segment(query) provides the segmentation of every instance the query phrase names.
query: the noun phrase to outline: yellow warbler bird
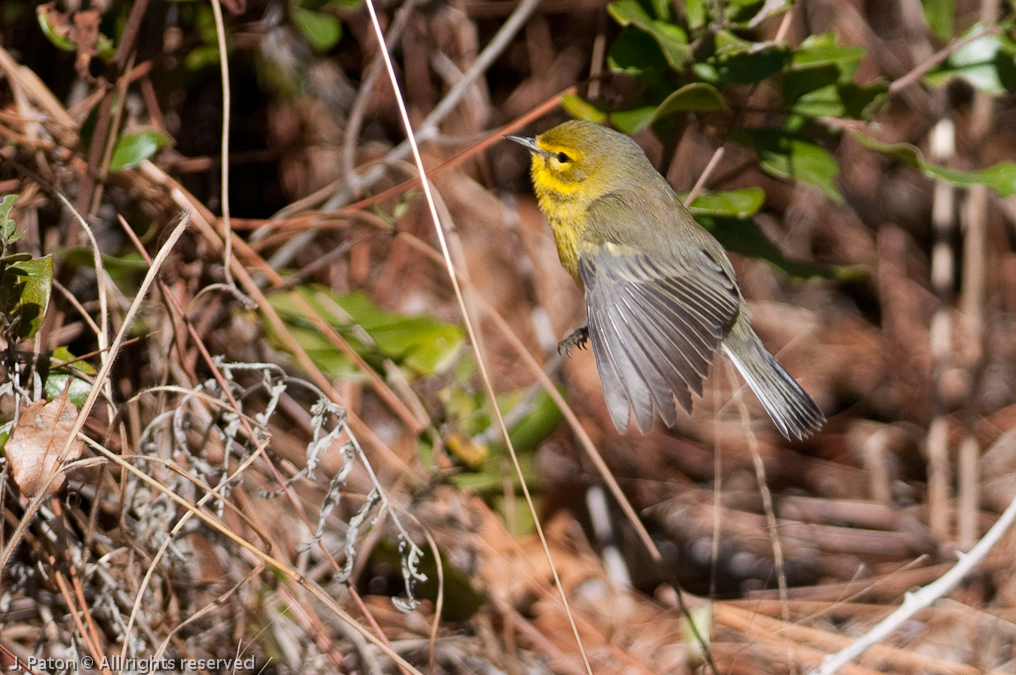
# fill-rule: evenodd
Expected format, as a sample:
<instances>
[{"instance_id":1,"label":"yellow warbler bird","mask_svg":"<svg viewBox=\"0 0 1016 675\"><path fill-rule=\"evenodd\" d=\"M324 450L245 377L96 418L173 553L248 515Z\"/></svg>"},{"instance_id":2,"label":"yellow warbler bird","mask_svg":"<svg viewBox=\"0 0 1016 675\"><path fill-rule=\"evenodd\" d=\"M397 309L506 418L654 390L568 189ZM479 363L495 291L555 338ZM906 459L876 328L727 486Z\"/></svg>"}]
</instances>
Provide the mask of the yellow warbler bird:
<instances>
[{"instance_id":1,"label":"yellow warbler bird","mask_svg":"<svg viewBox=\"0 0 1016 675\"><path fill-rule=\"evenodd\" d=\"M588 324L569 335L558 347L566 353L590 340L610 415L619 432L626 430L632 412L642 434L651 429L654 408L669 427L677 421L676 402L690 413L693 392L702 396L702 384L717 350L723 348L752 389L783 436L802 439L821 427L826 419L814 402L766 349L750 325L750 313L738 287L730 261L720 243L694 220L665 179L655 170L639 146L626 135L587 121L568 121L534 138L506 136L528 148L532 155L531 174L540 207L549 219L562 264L584 290Z\"/></svg>"}]
</instances>

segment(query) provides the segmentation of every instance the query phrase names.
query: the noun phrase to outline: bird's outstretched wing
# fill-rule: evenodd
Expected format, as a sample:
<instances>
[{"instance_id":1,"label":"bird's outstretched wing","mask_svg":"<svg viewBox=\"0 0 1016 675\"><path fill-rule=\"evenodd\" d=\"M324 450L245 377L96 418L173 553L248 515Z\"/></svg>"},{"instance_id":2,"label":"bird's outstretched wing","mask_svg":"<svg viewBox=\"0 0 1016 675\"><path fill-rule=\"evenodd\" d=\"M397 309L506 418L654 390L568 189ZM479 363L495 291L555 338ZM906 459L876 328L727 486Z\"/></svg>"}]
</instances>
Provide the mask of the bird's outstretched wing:
<instances>
[{"instance_id":1,"label":"bird's outstretched wing","mask_svg":"<svg viewBox=\"0 0 1016 675\"><path fill-rule=\"evenodd\" d=\"M738 315L740 297L736 284L726 270L703 249L694 248L679 258L655 251L652 256L608 243L598 245L588 244L580 251L579 270L585 289L589 336L612 421L620 433L627 429L631 410L642 433L651 429L654 407L669 426L677 420L676 401L689 413L692 405L691 391L701 397L702 383L724 336Z\"/></svg>"}]
</instances>

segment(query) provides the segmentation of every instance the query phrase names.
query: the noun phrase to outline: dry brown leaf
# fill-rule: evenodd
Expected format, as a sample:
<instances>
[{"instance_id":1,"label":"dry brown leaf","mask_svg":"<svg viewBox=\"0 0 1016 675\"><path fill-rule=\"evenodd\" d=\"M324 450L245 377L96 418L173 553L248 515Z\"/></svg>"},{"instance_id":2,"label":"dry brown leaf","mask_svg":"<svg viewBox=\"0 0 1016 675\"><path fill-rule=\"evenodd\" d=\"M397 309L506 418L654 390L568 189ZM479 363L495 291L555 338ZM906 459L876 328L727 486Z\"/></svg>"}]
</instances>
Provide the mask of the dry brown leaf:
<instances>
[{"instance_id":1,"label":"dry brown leaf","mask_svg":"<svg viewBox=\"0 0 1016 675\"><path fill-rule=\"evenodd\" d=\"M83 78L90 79L88 70L92 57L97 54L97 42L99 35L99 25L102 17L97 10L84 10L75 13L73 19L73 27L68 36L74 43L77 48L77 55L75 65L78 72Z\"/></svg>"},{"instance_id":2,"label":"dry brown leaf","mask_svg":"<svg viewBox=\"0 0 1016 675\"><path fill-rule=\"evenodd\" d=\"M52 493L62 486L64 479L63 473L50 480L57 465L57 461L74 426L78 411L65 395L48 402L41 400L30 405L22 414L6 446L6 452L14 480L24 494L29 497L34 497L42 490ZM83 447L82 440L74 440L64 461L71 461L80 457Z\"/></svg>"}]
</instances>

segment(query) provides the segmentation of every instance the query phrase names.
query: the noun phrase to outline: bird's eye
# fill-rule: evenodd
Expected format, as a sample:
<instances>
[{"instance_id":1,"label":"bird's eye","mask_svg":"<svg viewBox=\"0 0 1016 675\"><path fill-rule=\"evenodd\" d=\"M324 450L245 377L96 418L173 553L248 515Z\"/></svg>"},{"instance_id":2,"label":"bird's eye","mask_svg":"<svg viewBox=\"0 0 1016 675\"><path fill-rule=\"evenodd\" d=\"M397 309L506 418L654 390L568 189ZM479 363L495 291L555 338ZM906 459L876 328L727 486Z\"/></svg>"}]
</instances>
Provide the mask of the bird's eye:
<instances>
[{"instance_id":1,"label":"bird's eye","mask_svg":"<svg viewBox=\"0 0 1016 675\"><path fill-rule=\"evenodd\" d=\"M571 161L569 155L564 152L557 152L556 158L558 162L563 164Z\"/></svg>"}]
</instances>

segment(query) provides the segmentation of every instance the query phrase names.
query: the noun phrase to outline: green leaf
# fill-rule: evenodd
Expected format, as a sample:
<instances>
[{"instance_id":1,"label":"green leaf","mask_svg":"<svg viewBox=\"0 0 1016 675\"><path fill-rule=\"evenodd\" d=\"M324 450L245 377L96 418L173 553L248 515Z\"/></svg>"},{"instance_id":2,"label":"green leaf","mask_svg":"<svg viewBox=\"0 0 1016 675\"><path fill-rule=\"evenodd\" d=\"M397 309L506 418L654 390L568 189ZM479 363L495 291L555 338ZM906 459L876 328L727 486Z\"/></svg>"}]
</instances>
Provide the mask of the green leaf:
<instances>
[{"instance_id":1,"label":"green leaf","mask_svg":"<svg viewBox=\"0 0 1016 675\"><path fill-rule=\"evenodd\" d=\"M794 103L807 94L825 89L832 92L834 98L836 93L835 84L840 80L841 74L840 68L833 64L826 63L803 68L796 68L786 71L783 76L783 97L785 104L789 105Z\"/></svg>"},{"instance_id":2,"label":"green leaf","mask_svg":"<svg viewBox=\"0 0 1016 675\"><path fill-rule=\"evenodd\" d=\"M857 133L855 137L866 146L875 151L894 156L905 163L918 168L928 177L944 180L957 186L968 187L977 184L983 184L993 189L1004 198L1016 195L1016 162L1004 161L984 169L969 171L953 169L929 163L915 146L903 143L895 144L885 144Z\"/></svg>"},{"instance_id":3,"label":"green leaf","mask_svg":"<svg viewBox=\"0 0 1016 675\"><path fill-rule=\"evenodd\" d=\"M44 383L44 390L46 399L51 400L62 395L66 387L68 400L78 408L84 405L91 390L91 384L87 381L66 373L50 373Z\"/></svg>"},{"instance_id":4,"label":"green leaf","mask_svg":"<svg viewBox=\"0 0 1016 675\"><path fill-rule=\"evenodd\" d=\"M941 39L945 41L949 40L953 35L954 29L954 18L955 0L921 0L921 2L926 19L933 32Z\"/></svg>"},{"instance_id":5,"label":"green leaf","mask_svg":"<svg viewBox=\"0 0 1016 675\"><path fill-rule=\"evenodd\" d=\"M766 261L792 277L803 278L819 277L833 279L843 277L843 270L848 268L832 268L805 261L794 260L786 257L760 230L754 220L719 216L712 216L695 214L695 219L712 234L727 250L741 255Z\"/></svg>"},{"instance_id":6,"label":"green leaf","mask_svg":"<svg viewBox=\"0 0 1016 675\"><path fill-rule=\"evenodd\" d=\"M116 52L116 48L113 42L105 35L100 33L96 40L96 51L100 58L107 62L111 61L114 57Z\"/></svg>"},{"instance_id":7,"label":"green leaf","mask_svg":"<svg viewBox=\"0 0 1016 675\"><path fill-rule=\"evenodd\" d=\"M148 263L137 251L116 256L102 254L101 259L104 270L125 295L132 296L136 293L144 276L150 267ZM94 255L91 249L85 248L75 248L56 251L58 258L62 258L64 266L74 266L93 269L95 265Z\"/></svg>"},{"instance_id":8,"label":"green leaf","mask_svg":"<svg viewBox=\"0 0 1016 675\"><path fill-rule=\"evenodd\" d=\"M97 372L88 362L75 360L75 356L63 345L55 349L49 358L49 371L44 382L44 388L47 400L51 400L63 394L66 388L68 399L79 409L84 403L91 389L91 383L84 377L93 377ZM72 363L65 365L58 365L68 361Z\"/></svg>"},{"instance_id":9,"label":"green leaf","mask_svg":"<svg viewBox=\"0 0 1016 675\"><path fill-rule=\"evenodd\" d=\"M291 9L292 20L313 48L319 52L328 52L338 43L342 36L342 26L340 20L334 15L311 10L294 5Z\"/></svg>"},{"instance_id":10,"label":"green leaf","mask_svg":"<svg viewBox=\"0 0 1016 675\"><path fill-rule=\"evenodd\" d=\"M607 6L609 14L623 27L634 27L647 34L656 42L671 69L681 71L692 56L692 49L688 43L687 35L681 28L670 22L652 18L636 0L619 0ZM611 49L612 54L617 44L617 39Z\"/></svg>"},{"instance_id":11,"label":"green leaf","mask_svg":"<svg viewBox=\"0 0 1016 675\"><path fill-rule=\"evenodd\" d=\"M854 77L859 63L867 52L861 47L837 45L834 32L809 37L793 52L790 63L783 76L783 104L794 113L814 117L839 117L848 116L859 119L870 113L874 103L885 94L887 88L884 82L878 81L864 85L855 84Z\"/></svg>"},{"instance_id":12,"label":"green leaf","mask_svg":"<svg viewBox=\"0 0 1016 675\"><path fill-rule=\"evenodd\" d=\"M708 17L707 9L703 0L685 0L684 5L685 14L689 28L693 30L703 27L706 24Z\"/></svg>"},{"instance_id":13,"label":"green leaf","mask_svg":"<svg viewBox=\"0 0 1016 675\"><path fill-rule=\"evenodd\" d=\"M729 21L735 23L753 27L757 26L765 19L772 15L784 11L794 0L728 0L725 4L725 11Z\"/></svg>"},{"instance_id":14,"label":"green leaf","mask_svg":"<svg viewBox=\"0 0 1016 675\"><path fill-rule=\"evenodd\" d=\"M887 101L888 84L880 79L863 85L851 83L837 85L838 94L844 108L844 115L854 119L870 119Z\"/></svg>"},{"instance_id":15,"label":"green leaf","mask_svg":"<svg viewBox=\"0 0 1016 675\"><path fill-rule=\"evenodd\" d=\"M656 40L664 54L671 68L676 71L681 71L693 55L692 48L688 43L687 36L681 28L673 24L658 20L654 20L648 31Z\"/></svg>"},{"instance_id":16,"label":"green leaf","mask_svg":"<svg viewBox=\"0 0 1016 675\"><path fill-rule=\"evenodd\" d=\"M119 273L138 272L147 272L149 264L139 253L133 252L118 256L106 254L101 254L102 263L107 273L115 271ZM94 268L94 255L91 248L77 247L70 249L61 249L65 264L82 267Z\"/></svg>"},{"instance_id":17,"label":"green leaf","mask_svg":"<svg viewBox=\"0 0 1016 675\"><path fill-rule=\"evenodd\" d=\"M644 129L653 121L657 107L653 105L649 105L616 112L610 115L610 119L613 125L621 131L629 135L634 134Z\"/></svg>"},{"instance_id":18,"label":"green leaf","mask_svg":"<svg viewBox=\"0 0 1016 675\"><path fill-rule=\"evenodd\" d=\"M846 108L841 98L838 87L834 84L801 95L794 100L790 95L785 98L786 102L794 101L789 110L795 114L810 117L843 117L846 113Z\"/></svg>"},{"instance_id":19,"label":"green leaf","mask_svg":"<svg viewBox=\"0 0 1016 675\"><path fill-rule=\"evenodd\" d=\"M823 148L801 138L777 129L746 129L736 131L731 135L737 142L755 149L760 156L762 169L771 175L780 178L791 178L816 186L826 195L837 202L842 202L843 198L833 182L838 172L838 166L832 155Z\"/></svg>"},{"instance_id":20,"label":"green leaf","mask_svg":"<svg viewBox=\"0 0 1016 675\"><path fill-rule=\"evenodd\" d=\"M671 0L649 0L651 7L656 18L661 20L668 21L671 19Z\"/></svg>"},{"instance_id":21,"label":"green leaf","mask_svg":"<svg viewBox=\"0 0 1016 675\"><path fill-rule=\"evenodd\" d=\"M133 167L150 158L160 149L170 144L169 138L160 131L150 130L137 133L123 135L117 140L111 157L109 169L113 171L118 171Z\"/></svg>"},{"instance_id":22,"label":"green leaf","mask_svg":"<svg viewBox=\"0 0 1016 675\"><path fill-rule=\"evenodd\" d=\"M619 0L611 3L607 7L608 13L622 26L634 25L640 27L648 26L652 22L652 18L637 0Z\"/></svg>"},{"instance_id":23,"label":"green leaf","mask_svg":"<svg viewBox=\"0 0 1016 675\"><path fill-rule=\"evenodd\" d=\"M517 452L521 454L535 453L538 447L555 429L563 417L562 413L546 391L541 390L531 401L532 410L522 417L509 431L509 436Z\"/></svg>"},{"instance_id":24,"label":"green leaf","mask_svg":"<svg viewBox=\"0 0 1016 675\"><path fill-rule=\"evenodd\" d=\"M0 205L0 237L9 241L16 231L16 222L9 218L10 211L20 195L14 194L9 194L4 196L3 201Z\"/></svg>"},{"instance_id":25,"label":"green leaf","mask_svg":"<svg viewBox=\"0 0 1016 675\"><path fill-rule=\"evenodd\" d=\"M1016 90L1016 41L1002 33L984 34L965 45L954 53L940 66L926 75L925 79L934 86L942 86L954 77L960 77L966 80L973 86L987 93L994 94ZM961 39L985 32L986 28L984 24L976 24ZM1005 26L1006 31L1012 26Z\"/></svg>"},{"instance_id":26,"label":"green leaf","mask_svg":"<svg viewBox=\"0 0 1016 675\"><path fill-rule=\"evenodd\" d=\"M753 187L744 189L714 192L698 196L689 208L693 215L727 216L741 218L749 217L758 211L765 202L765 193L761 188Z\"/></svg>"},{"instance_id":27,"label":"green leaf","mask_svg":"<svg viewBox=\"0 0 1016 675\"><path fill-rule=\"evenodd\" d=\"M755 84L782 70L789 57L788 47L781 43L762 42L758 43L743 40L726 31L718 31L716 38L716 53L713 59L719 77L724 81L736 84Z\"/></svg>"},{"instance_id":28,"label":"green leaf","mask_svg":"<svg viewBox=\"0 0 1016 675\"><path fill-rule=\"evenodd\" d=\"M788 154L771 153L763 159L762 166L777 176L785 175L813 185L835 201L842 202L843 198L834 184L834 180L839 171L838 164L829 152L817 145L801 140L791 140Z\"/></svg>"},{"instance_id":29,"label":"green leaf","mask_svg":"<svg viewBox=\"0 0 1016 675\"><path fill-rule=\"evenodd\" d=\"M492 495L503 494L505 478L504 469L506 462L510 462L504 445L493 445L489 456L485 459L479 471L473 472L463 472L453 477L450 482L461 489L471 489L483 494ZM539 485L539 472L536 466L535 453L518 453L518 457L523 476L529 485ZM519 489L518 475L512 470L509 475L515 490Z\"/></svg>"},{"instance_id":30,"label":"green leaf","mask_svg":"<svg viewBox=\"0 0 1016 675\"><path fill-rule=\"evenodd\" d=\"M70 25L64 17L62 26L54 25L53 20L56 15L50 12L51 5L40 5L36 12L38 22L43 33L48 40L60 50L72 52L78 51L78 46L69 36ZM103 60L108 61L115 55L115 45L106 35L99 33L96 37L94 45L95 51Z\"/></svg>"},{"instance_id":31,"label":"green leaf","mask_svg":"<svg viewBox=\"0 0 1016 675\"><path fill-rule=\"evenodd\" d=\"M673 92L657 107L651 119L651 124L669 115L682 112L703 112L727 109L726 103L718 90L710 84L700 82L686 85Z\"/></svg>"},{"instance_id":32,"label":"green leaf","mask_svg":"<svg viewBox=\"0 0 1016 675\"><path fill-rule=\"evenodd\" d=\"M645 71L667 68L666 61L658 44L650 35L634 27L625 27L614 41L608 53L608 68L613 71L636 75Z\"/></svg>"},{"instance_id":33,"label":"green leaf","mask_svg":"<svg viewBox=\"0 0 1016 675\"><path fill-rule=\"evenodd\" d=\"M860 46L836 44L836 33L831 32L823 34L808 36L793 52L791 62L793 66L798 67L832 64L838 65L845 75L852 76L858 63L867 55L867 50Z\"/></svg>"},{"instance_id":34,"label":"green leaf","mask_svg":"<svg viewBox=\"0 0 1016 675\"><path fill-rule=\"evenodd\" d=\"M436 603L439 591L444 593L441 618L445 622L460 622L467 621L482 607L486 600L485 596L473 588L471 576L456 566L439 551L442 568L443 588L439 587L437 567L431 547L425 546L416 567L427 579L415 582L414 592L417 597ZM399 571L402 567L402 558L397 544L388 538L382 538L370 550L367 568L372 578L386 570L390 576L390 581L395 588L401 587L404 582Z\"/></svg>"},{"instance_id":35,"label":"green leaf","mask_svg":"<svg viewBox=\"0 0 1016 675\"><path fill-rule=\"evenodd\" d=\"M345 338L372 367L383 372L383 360L388 359L418 376L441 372L453 363L464 341L462 328L441 322L428 316L404 316L387 312L378 307L362 292L343 295L333 293L324 286L313 284L296 289L301 296ZM276 291L269 296L269 301L316 364L331 375L345 377L359 377L355 368L314 326L290 297L288 291Z\"/></svg>"},{"instance_id":36,"label":"green leaf","mask_svg":"<svg viewBox=\"0 0 1016 675\"><path fill-rule=\"evenodd\" d=\"M574 118L587 120L602 124L607 121L608 117L607 113L599 109L592 103L587 100L575 95L567 94L562 96L562 107Z\"/></svg>"},{"instance_id":37,"label":"green leaf","mask_svg":"<svg viewBox=\"0 0 1016 675\"><path fill-rule=\"evenodd\" d=\"M193 72L199 71L205 68L217 65L219 60L219 54L218 47L213 44L204 44L196 47L189 52L184 61L186 69Z\"/></svg>"},{"instance_id":38,"label":"green leaf","mask_svg":"<svg viewBox=\"0 0 1016 675\"><path fill-rule=\"evenodd\" d=\"M17 337L22 340L30 338L37 332L48 306L52 289L53 272L51 254L44 257L14 262L5 267L0 294L0 307L10 315L19 318Z\"/></svg>"},{"instance_id":39,"label":"green leaf","mask_svg":"<svg viewBox=\"0 0 1016 675\"><path fill-rule=\"evenodd\" d=\"M73 41L67 35L65 29L59 28L52 24L50 13L45 5L37 7L37 19L40 27L44 35L54 46L63 51L74 52L77 48Z\"/></svg>"}]
</instances>

